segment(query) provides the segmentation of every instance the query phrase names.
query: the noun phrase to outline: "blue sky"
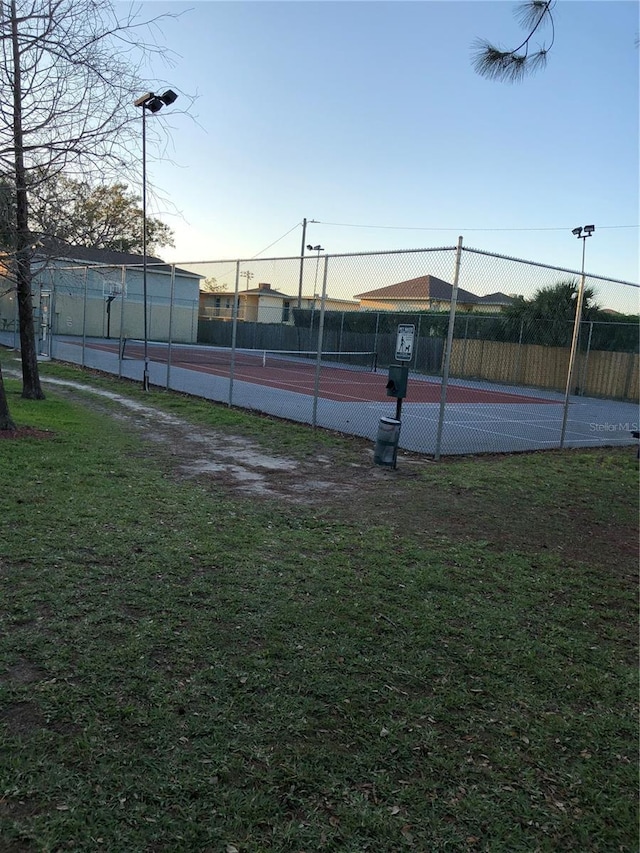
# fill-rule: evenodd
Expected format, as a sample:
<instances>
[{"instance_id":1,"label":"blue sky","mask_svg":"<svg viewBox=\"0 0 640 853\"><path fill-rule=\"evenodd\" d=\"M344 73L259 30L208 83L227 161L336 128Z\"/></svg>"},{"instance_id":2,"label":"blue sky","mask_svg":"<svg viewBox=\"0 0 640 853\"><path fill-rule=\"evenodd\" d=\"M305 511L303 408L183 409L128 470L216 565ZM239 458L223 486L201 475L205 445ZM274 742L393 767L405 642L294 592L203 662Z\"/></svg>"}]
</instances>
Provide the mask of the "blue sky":
<instances>
[{"instance_id":1,"label":"blue sky","mask_svg":"<svg viewBox=\"0 0 640 853\"><path fill-rule=\"evenodd\" d=\"M480 79L470 64L470 44L483 36L508 48L517 45L522 33L509 2L315 2L236 2L144 2L143 14L183 13L162 23L162 41L175 55L172 67L157 59L147 71L153 89L169 86L182 95L173 115L160 113L172 141L161 162L150 152L149 179L158 189L150 206L176 231L176 248L160 253L174 262L298 255L303 217L320 221L308 229L308 242L321 244L328 253L453 245L461 234L466 246L579 269L582 245L569 233L576 225L595 224L597 229L586 250L588 271L638 282L639 160L639 95L638 2L558 2L555 10L556 40L546 69L516 85Z\"/></svg>"}]
</instances>

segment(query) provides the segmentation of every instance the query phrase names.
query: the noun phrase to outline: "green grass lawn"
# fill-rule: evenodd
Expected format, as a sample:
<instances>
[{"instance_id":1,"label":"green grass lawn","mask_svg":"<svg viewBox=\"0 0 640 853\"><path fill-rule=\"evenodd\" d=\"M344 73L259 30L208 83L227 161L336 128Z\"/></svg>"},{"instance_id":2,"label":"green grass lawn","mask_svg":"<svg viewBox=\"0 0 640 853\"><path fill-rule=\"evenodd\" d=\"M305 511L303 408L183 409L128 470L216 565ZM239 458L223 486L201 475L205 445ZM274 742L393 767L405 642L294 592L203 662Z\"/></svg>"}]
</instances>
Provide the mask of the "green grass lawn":
<instances>
[{"instance_id":1,"label":"green grass lawn","mask_svg":"<svg viewBox=\"0 0 640 853\"><path fill-rule=\"evenodd\" d=\"M387 516L365 495L359 512L251 498L204 480L181 480L126 427L48 389L43 403L21 401L17 382L7 381L14 420L52 432L51 437L0 441L3 475L0 511L0 852L77 850L254 853L437 851L637 851L637 608L633 554L619 552L615 542L633 540L637 514L634 449L452 461L428 467L404 483L389 475L399 509ZM319 440L316 432L170 395L153 394L154 404L238 434L292 442L292 452ZM355 452L353 440L325 438L345 461ZM557 519L571 525L564 540Z\"/></svg>"}]
</instances>

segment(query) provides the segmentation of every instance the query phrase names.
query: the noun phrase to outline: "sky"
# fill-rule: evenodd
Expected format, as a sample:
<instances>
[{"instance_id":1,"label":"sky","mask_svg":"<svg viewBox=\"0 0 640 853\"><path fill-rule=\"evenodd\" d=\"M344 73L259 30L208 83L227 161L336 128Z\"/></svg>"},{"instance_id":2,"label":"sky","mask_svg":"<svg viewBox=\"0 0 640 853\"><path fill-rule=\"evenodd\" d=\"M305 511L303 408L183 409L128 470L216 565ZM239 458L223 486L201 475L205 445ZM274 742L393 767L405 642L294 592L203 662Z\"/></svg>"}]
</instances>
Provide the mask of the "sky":
<instances>
[{"instance_id":1,"label":"sky","mask_svg":"<svg viewBox=\"0 0 640 853\"><path fill-rule=\"evenodd\" d=\"M478 77L471 64L471 45L480 36L509 49L517 45L524 34L514 15L515 3L474 0L431 2L303 0L283 2L142 2L144 16L176 15L158 24L165 50L146 68L151 90L175 89L180 99L147 121L161 121L170 144L148 155L151 215L159 216L174 230L176 246L157 253L174 263L221 259L294 256L300 253L303 218L318 220L308 226L307 240L330 254L456 245L459 234L468 247L579 270L583 243L570 234L573 227L594 223L597 231L588 242L585 267L592 273L639 282L639 3L559 0L554 12L555 40L546 68L516 85Z\"/></svg>"}]
</instances>

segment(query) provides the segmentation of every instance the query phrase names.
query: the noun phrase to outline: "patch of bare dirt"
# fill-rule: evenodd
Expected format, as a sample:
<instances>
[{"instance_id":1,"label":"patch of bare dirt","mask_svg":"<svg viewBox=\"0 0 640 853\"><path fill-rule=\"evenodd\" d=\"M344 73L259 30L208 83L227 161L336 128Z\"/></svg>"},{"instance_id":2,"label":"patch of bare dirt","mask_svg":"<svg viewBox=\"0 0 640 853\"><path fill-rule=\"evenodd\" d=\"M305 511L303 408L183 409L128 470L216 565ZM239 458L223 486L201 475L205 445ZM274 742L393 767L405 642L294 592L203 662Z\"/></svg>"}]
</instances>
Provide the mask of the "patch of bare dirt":
<instances>
[{"instance_id":1,"label":"patch of bare dirt","mask_svg":"<svg viewBox=\"0 0 640 853\"><path fill-rule=\"evenodd\" d=\"M400 451L396 470L373 464L373 442L350 437L348 452L322 447L301 459L267 451L251 439L190 424L179 418L114 393L66 381L46 379L68 395L82 394L82 403L98 409L140 433L154 448L151 452L155 461L163 461L171 475L180 479L195 479L240 495L278 500L280 512L287 506L310 506L365 528L381 524L393 526L400 535L426 541L485 541L491 548L552 551L572 560L609 565L616 554L616 570L631 575L637 570L637 527L617 526L593 514L588 506L563 506L561 502L542 518L530 504L527 496L506 489L492 496L488 507L486 494L449 483L447 478L429 476L438 464L424 456ZM478 465L491 465L494 460L486 457L476 459ZM119 404L115 407L106 404L106 400Z\"/></svg>"},{"instance_id":2,"label":"patch of bare dirt","mask_svg":"<svg viewBox=\"0 0 640 853\"><path fill-rule=\"evenodd\" d=\"M14 430L0 430L0 440L17 440L29 438L34 439L49 439L55 436L52 431L43 430L30 427L19 427Z\"/></svg>"},{"instance_id":3,"label":"patch of bare dirt","mask_svg":"<svg viewBox=\"0 0 640 853\"><path fill-rule=\"evenodd\" d=\"M28 684L43 681L46 677L46 673L40 668L23 659L6 669L6 676L0 675L0 680L4 680L18 684Z\"/></svg>"},{"instance_id":4,"label":"patch of bare dirt","mask_svg":"<svg viewBox=\"0 0 640 853\"><path fill-rule=\"evenodd\" d=\"M17 736L26 736L31 734L38 730L46 727L46 721L44 716L34 703L26 701L14 703L5 708L0 714L0 720L6 727L9 734Z\"/></svg>"}]
</instances>

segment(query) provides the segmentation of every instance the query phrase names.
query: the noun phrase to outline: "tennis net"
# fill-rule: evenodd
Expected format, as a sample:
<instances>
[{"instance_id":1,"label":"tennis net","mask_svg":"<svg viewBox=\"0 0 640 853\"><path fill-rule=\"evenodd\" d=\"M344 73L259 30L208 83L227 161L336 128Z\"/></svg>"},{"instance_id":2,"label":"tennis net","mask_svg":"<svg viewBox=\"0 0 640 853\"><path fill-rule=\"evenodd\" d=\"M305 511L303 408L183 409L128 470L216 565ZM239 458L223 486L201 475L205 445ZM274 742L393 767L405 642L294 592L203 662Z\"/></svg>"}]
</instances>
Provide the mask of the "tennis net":
<instances>
[{"instance_id":1,"label":"tennis net","mask_svg":"<svg viewBox=\"0 0 640 853\"><path fill-rule=\"evenodd\" d=\"M183 344L172 344L148 342L148 355L151 360L165 362L170 359L172 363L191 364L200 366L213 365L258 367L276 369L302 369L315 367L318 357L317 351L287 350L255 348L239 348ZM326 367L330 366L363 371L375 371L377 367L377 353L370 351L328 351L320 353L321 366ZM121 359L141 359L144 353L144 341L135 339L124 339L121 348Z\"/></svg>"}]
</instances>

